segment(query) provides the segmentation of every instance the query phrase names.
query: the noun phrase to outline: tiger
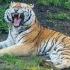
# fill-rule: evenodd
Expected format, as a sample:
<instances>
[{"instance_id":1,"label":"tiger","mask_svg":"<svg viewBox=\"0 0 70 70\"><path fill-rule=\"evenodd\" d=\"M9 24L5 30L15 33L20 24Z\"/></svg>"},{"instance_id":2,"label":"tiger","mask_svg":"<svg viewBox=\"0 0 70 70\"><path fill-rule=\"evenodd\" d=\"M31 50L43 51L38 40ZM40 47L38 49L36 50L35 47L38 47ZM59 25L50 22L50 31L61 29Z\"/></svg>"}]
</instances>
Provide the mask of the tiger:
<instances>
[{"instance_id":1,"label":"tiger","mask_svg":"<svg viewBox=\"0 0 70 70\"><path fill-rule=\"evenodd\" d=\"M70 67L70 37L65 35L61 33L51 29L47 27L43 27L37 19L37 18L33 10L34 5L23 3L17 2L11 2L10 6L9 7L5 12L4 17L5 20L8 24L8 28L9 26L8 30L9 30L8 36L6 40L2 42L0 42L0 56L4 56L5 54L17 56L27 56L34 55L43 56L43 58L46 58L44 59L46 64L47 62L51 63L53 67L58 68L56 69L64 70Z\"/></svg>"}]
</instances>

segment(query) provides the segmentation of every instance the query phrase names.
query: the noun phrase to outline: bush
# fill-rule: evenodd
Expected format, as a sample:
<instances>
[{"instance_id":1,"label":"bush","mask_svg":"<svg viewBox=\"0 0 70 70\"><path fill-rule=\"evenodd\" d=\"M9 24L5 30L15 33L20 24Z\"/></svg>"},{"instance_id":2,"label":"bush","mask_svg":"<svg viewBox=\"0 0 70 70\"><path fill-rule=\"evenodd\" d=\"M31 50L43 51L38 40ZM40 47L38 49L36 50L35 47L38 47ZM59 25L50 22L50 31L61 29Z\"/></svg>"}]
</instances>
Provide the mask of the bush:
<instances>
[{"instance_id":1,"label":"bush","mask_svg":"<svg viewBox=\"0 0 70 70\"><path fill-rule=\"evenodd\" d=\"M12 0L0 0L0 3L8 3Z\"/></svg>"},{"instance_id":2,"label":"bush","mask_svg":"<svg viewBox=\"0 0 70 70\"><path fill-rule=\"evenodd\" d=\"M66 1L64 7L68 9L70 9L70 1L67 2Z\"/></svg>"},{"instance_id":3,"label":"bush","mask_svg":"<svg viewBox=\"0 0 70 70\"><path fill-rule=\"evenodd\" d=\"M11 0L0 0L0 3L10 3L11 1ZM21 2L23 0L13 0L12 1L16 1Z\"/></svg>"},{"instance_id":4,"label":"bush","mask_svg":"<svg viewBox=\"0 0 70 70\"><path fill-rule=\"evenodd\" d=\"M4 7L0 7L0 31L4 30L7 31L8 27L6 22L4 20L4 16L5 8Z\"/></svg>"},{"instance_id":5,"label":"bush","mask_svg":"<svg viewBox=\"0 0 70 70\"><path fill-rule=\"evenodd\" d=\"M40 4L44 5L48 5L51 6L49 5L53 6L57 6L67 8L65 9L70 9L70 0L38 0L37 3Z\"/></svg>"},{"instance_id":6,"label":"bush","mask_svg":"<svg viewBox=\"0 0 70 70\"><path fill-rule=\"evenodd\" d=\"M55 19L63 20L67 20L68 18L67 19L68 15L66 13L60 12L59 14L55 15L54 16Z\"/></svg>"},{"instance_id":7,"label":"bush","mask_svg":"<svg viewBox=\"0 0 70 70\"><path fill-rule=\"evenodd\" d=\"M56 13L52 14L54 13L49 12L47 16L47 18L55 20L70 20L70 15L67 13L62 12Z\"/></svg>"},{"instance_id":8,"label":"bush","mask_svg":"<svg viewBox=\"0 0 70 70\"><path fill-rule=\"evenodd\" d=\"M38 4L49 5L49 1L48 3L49 0L37 0L37 2Z\"/></svg>"},{"instance_id":9,"label":"bush","mask_svg":"<svg viewBox=\"0 0 70 70\"><path fill-rule=\"evenodd\" d=\"M52 5L56 6L61 5L61 1L63 0L38 0L37 3L39 4L48 5Z\"/></svg>"}]
</instances>

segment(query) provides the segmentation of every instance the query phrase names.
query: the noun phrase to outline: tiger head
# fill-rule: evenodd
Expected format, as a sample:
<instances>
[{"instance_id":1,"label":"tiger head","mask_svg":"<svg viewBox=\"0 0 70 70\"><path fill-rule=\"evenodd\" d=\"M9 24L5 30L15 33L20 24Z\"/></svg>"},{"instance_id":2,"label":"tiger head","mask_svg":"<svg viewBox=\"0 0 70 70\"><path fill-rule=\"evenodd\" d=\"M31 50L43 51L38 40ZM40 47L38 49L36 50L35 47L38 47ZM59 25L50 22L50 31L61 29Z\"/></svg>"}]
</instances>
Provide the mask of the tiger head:
<instances>
[{"instance_id":1,"label":"tiger head","mask_svg":"<svg viewBox=\"0 0 70 70\"><path fill-rule=\"evenodd\" d=\"M18 3L14 2L13 3L12 2L10 6L5 12L5 13L4 17L5 21L14 26L14 27L18 27L17 28L21 26L27 26L30 25L28 26L32 25L32 22L35 21L35 12L34 14L32 7L33 9L33 5L30 5L23 3L16 2Z\"/></svg>"}]
</instances>

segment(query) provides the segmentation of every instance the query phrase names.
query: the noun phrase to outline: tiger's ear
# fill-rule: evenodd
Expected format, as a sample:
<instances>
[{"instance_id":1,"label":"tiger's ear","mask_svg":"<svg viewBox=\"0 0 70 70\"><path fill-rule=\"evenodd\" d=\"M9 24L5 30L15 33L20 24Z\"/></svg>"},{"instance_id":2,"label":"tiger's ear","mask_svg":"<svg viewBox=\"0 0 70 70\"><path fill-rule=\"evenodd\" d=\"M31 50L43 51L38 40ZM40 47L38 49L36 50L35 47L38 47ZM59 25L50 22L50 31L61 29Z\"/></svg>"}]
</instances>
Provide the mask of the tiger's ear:
<instances>
[{"instance_id":1,"label":"tiger's ear","mask_svg":"<svg viewBox=\"0 0 70 70\"><path fill-rule=\"evenodd\" d=\"M34 4L30 4L30 7L33 8L34 8Z\"/></svg>"},{"instance_id":2,"label":"tiger's ear","mask_svg":"<svg viewBox=\"0 0 70 70\"><path fill-rule=\"evenodd\" d=\"M12 1L11 1L10 6L11 8L13 4L14 4L16 3Z\"/></svg>"},{"instance_id":3,"label":"tiger's ear","mask_svg":"<svg viewBox=\"0 0 70 70\"><path fill-rule=\"evenodd\" d=\"M11 1L10 5L11 3L11 5L16 2L12 1Z\"/></svg>"}]
</instances>

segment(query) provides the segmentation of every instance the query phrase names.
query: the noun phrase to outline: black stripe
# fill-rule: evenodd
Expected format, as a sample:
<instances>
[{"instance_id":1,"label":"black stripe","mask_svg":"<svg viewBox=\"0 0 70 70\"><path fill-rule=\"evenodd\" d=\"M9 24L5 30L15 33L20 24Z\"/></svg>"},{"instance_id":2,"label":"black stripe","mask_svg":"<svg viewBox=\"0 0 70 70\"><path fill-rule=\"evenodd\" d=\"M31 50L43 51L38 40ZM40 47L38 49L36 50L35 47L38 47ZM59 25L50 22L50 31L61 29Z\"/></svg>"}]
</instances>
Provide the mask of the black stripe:
<instances>
[{"instance_id":1,"label":"black stripe","mask_svg":"<svg viewBox=\"0 0 70 70\"><path fill-rule=\"evenodd\" d=\"M25 33L23 37L22 36L20 40L17 41L19 41L24 37L26 36L34 30L36 29L33 29L33 30L27 33ZM32 41L32 42L38 37L41 35L41 29L38 34ZM33 23L33 25L34 25L34 24Z\"/></svg>"},{"instance_id":2,"label":"black stripe","mask_svg":"<svg viewBox=\"0 0 70 70\"><path fill-rule=\"evenodd\" d=\"M65 36L62 40L62 42L63 42L66 37Z\"/></svg>"},{"instance_id":3,"label":"black stripe","mask_svg":"<svg viewBox=\"0 0 70 70\"><path fill-rule=\"evenodd\" d=\"M40 34L41 36L41 30L40 30L36 37L31 41L33 42ZM21 37L21 39L19 40L18 40L19 42L23 37L25 37L26 36L34 30L34 29L30 32L23 35L25 36ZM30 40L30 38L26 40L23 42L28 42L26 41Z\"/></svg>"},{"instance_id":4,"label":"black stripe","mask_svg":"<svg viewBox=\"0 0 70 70\"><path fill-rule=\"evenodd\" d=\"M58 53L61 51L63 51L63 49L58 49L57 52Z\"/></svg>"},{"instance_id":5,"label":"black stripe","mask_svg":"<svg viewBox=\"0 0 70 70\"><path fill-rule=\"evenodd\" d=\"M11 20L7 14L7 18L10 22Z\"/></svg>"},{"instance_id":6,"label":"black stripe","mask_svg":"<svg viewBox=\"0 0 70 70\"><path fill-rule=\"evenodd\" d=\"M53 46L55 44L52 44L50 48L49 47L48 51L45 51L49 41L51 38L56 32L54 32L54 33L48 40L45 47L44 48L43 52L41 52L46 54L46 52L49 52ZM49 33L48 37L50 35ZM52 42L53 42L53 41L52 40Z\"/></svg>"},{"instance_id":7,"label":"black stripe","mask_svg":"<svg viewBox=\"0 0 70 70\"><path fill-rule=\"evenodd\" d=\"M57 37L55 39L55 45L56 43L61 36L60 32Z\"/></svg>"},{"instance_id":8,"label":"black stripe","mask_svg":"<svg viewBox=\"0 0 70 70\"><path fill-rule=\"evenodd\" d=\"M56 33L55 31L53 35L52 34L52 32L47 36L51 35L52 35L52 36L48 39L51 39Z\"/></svg>"},{"instance_id":9,"label":"black stripe","mask_svg":"<svg viewBox=\"0 0 70 70\"><path fill-rule=\"evenodd\" d=\"M40 49L38 53L40 53L41 52L42 53L42 51L41 49L43 48L41 47L40 48ZM41 45L40 43L40 47ZM43 54L40 54L42 55L43 55ZM44 44L45 44L45 43L44 42ZM44 45L43 44L43 46L44 46Z\"/></svg>"},{"instance_id":10,"label":"black stripe","mask_svg":"<svg viewBox=\"0 0 70 70\"><path fill-rule=\"evenodd\" d=\"M40 39L38 38L41 34L41 30L40 30L36 37L31 41L34 42L37 38Z\"/></svg>"},{"instance_id":11,"label":"black stripe","mask_svg":"<svg viewBox=\"0 0 70 70\"><path fill-rule=\"evenodd\" d=\"M47 51L45 52L45 49L46 49L48 42L50 40L50 38L48 39L46 46L44 47L44 49L42 53L45 53L46 54ZM56 33L55 31L54 34L52 36ZM48 36L52 33L50 33ZM40 49L41 50L41 49ZM41 51L40 52L41 52Z\"/></svg>"},{"instance_id":12,"label":"black stripe","mask_svg":"<svg viewBox=\"0 0 70 70\"><path fill-rule=\"evenodd\" d=\"M61 42L63 42L63 40L67 37L63 37L65 38L61 38L63 39L61 40L59 44L58 44L55 46L62 44L63 45ZM58 49L57 52L62 50L60 49ZM55 50L58 48L57 46ZM60 37L60 36L59 35L59 37Z\"/></svg>"},{"instance_id":13,"label":"black stripe","mask_svg":"<svg viewBox=\"0 0 70 70\"><path fill-rule=\"evenodd\" d=\"M63 60L66 59L70 60L70 58L66 57L62 57Z\"/></svg>"},{"instance_id":14,"label":"black stripe","mask_svg":"<svg viewBox=\"0 0 70 70\"><path fill-rule=\"evenodd\" d=\"M29 19L30 21L30 19L32 15L30 10L30 15L26 21L23 22L26 23Z\"/></svg>"},{"instance_id":15,"label":"black stripe","mask_svg":"<svg viewBox=\"0 0 70 70\"><path fill-rule=\"evenodd\" d=\"M45 46L43 51L41 52L43 53L47 54L46 53L45 51L48 44L49 40L48 40Z\"/></svg>"},{"instance_id":16,"label":"black stripe","mask_svg":"<svg viewBox=\"0 0 70 70\"><path fill-rule=\"evenodd\" d=\"M54 44L54 38L51 43L52 43L50 49L49 47L48 51L45 51L45 50L47 46L47 44L45 47L43 53L47 54L45 53L48 52L53 48ZM48 43L51 38L50 37L47 43L48 45ZM52 38L55 33L51 36ZM57 34L61 36L58 37L62 36L59 34L61 33ZM56 45L57 40L55 43Z\"/></svg>"},{"instance_id":17,"label":"black stripe","mask_svg":"<svg viewBox=\"0 0 70 70\"><path fill-rule=\"evenodd\" d=\"M22 38L26 36L34 30L33 28L33 30L29 32L24 34L25 35L21 37L18 41L19 42Z\"/></svg>"},{"instance_id":18,"label":"black stripe","mask_svg":"<svg viewBox=\"0 0 70 70\"><path fill-rule=\"evenodd\" d=\"M52 42L51 47L47 50L49 51L45 51L48 52L53 48L54 44L53 39Z\"/></svg>"}]
</instances>

